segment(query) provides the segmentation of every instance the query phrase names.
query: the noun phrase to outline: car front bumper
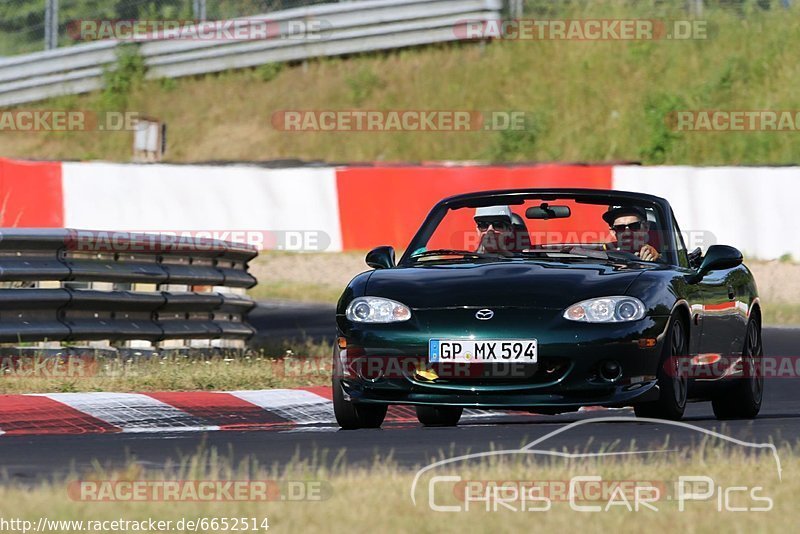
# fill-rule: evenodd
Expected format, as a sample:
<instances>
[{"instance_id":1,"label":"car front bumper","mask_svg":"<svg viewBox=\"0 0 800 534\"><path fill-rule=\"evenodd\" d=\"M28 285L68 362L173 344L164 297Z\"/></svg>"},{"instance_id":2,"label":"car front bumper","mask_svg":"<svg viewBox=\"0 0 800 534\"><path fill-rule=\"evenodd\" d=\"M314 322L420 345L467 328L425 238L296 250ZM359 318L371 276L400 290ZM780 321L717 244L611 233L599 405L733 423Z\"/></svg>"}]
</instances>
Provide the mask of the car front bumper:
<instances>
[{"instance_id":1,"label":"car front bumper","mask_svg":"<svg viewBox=\"0 0 800 534\"><path fill-rule=\"evenodd\" d=\"M334 350L334 387L341 387L346 397L355 403L380 404L446 405L479 408L523 409L550 411L569 411L588 405L615 407L656 400L659 394L656 379L669 320L669 316L649 316L633 323L593 324L571 322L548 310L507 313L502 322L465 328L463 324L474 324L463 319L474 317L474 310L444 310L438 314L428 314L416 322L382 325L357 325L337 316L340 343L347 347ZM538 339L538 364L517 366L515 370L482 364L463 364L460 370L445 370L427 362L429 339L471 339ZM607 362L615 362L621 371L614 380L605 379L598 370ZM419 368L434 372L419 373Z\"/></svg>"}]
</instances>

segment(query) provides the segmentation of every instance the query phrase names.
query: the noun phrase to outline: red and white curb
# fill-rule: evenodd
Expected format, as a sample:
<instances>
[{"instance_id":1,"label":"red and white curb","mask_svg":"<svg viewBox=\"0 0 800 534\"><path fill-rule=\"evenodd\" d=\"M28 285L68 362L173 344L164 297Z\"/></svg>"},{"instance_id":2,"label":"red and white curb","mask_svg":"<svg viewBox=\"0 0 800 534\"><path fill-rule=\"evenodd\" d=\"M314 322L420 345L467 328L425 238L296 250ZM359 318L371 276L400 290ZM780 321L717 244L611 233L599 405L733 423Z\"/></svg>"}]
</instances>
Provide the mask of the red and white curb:
<instances>
[{"instance_id":1,"label":"red and white curb","mask_svg":"<svg viewBox=\"0 0 800 534\"><path fill-rule=\"evenodd\" d=\"M0 435L178 432L311 429L335 424L330 387L311 387L298 389L279 389L221 392L189 392L113 393L107 392L0 395ZM416 418L413 407L403 406L391 406L387 415L386 423L416 423ZM503 412L465 410L462 421L478 421L489 418L504 418ZM505 415L518 417L533 415L514 412Z\"/></svg>"}]
</instances>

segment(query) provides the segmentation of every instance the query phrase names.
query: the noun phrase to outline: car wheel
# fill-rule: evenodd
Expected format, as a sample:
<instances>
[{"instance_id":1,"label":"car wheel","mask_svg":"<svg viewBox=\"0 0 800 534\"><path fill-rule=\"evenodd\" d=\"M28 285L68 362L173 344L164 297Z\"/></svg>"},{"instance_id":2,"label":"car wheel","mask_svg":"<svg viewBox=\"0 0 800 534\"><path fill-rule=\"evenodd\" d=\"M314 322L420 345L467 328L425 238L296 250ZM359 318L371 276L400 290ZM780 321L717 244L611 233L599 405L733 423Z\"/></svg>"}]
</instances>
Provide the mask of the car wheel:
<instances>
[{"instance_id":1,"label":"car wheel","mask_svg":"<svg viewBox=\"0 0 800 534\"><path fill-rule=\"evenodd\" d=\"M350 401L345 399L341 385L337 381L333 381L333 401L335 418L340 427L347 430L365 428L379 428L383 422L387 412L388 407L384 405L358 405Z\"/></svg>"},{"instance_id":2,"label":"car wheel","mask_svg":"<svg viewBox=\"0 0 800 534\"><path fill-rule=\"evenodd\" d=\"M760 327L757 320L752 319L748 322L747 331L742 356L742 366L746 376L737 380L732 390L727 390L716 397L712 401L712 405L715 416L719 419L747 419L756 417L760 410L763 396L764 379L762 367L763 350Z\"/></svg>"},{"instance_id":3,"label":"car wheel","mask_svg":"<svg viewBox=\"0 0 800 534\"><path fill-rule=\"evenodd\" d=\"M659 400L634 406L635 414L639 417L657 418L671 420L680 420L683 416L686 404L688 391L688 378L682 369L681 357L686 355L688 351L684 323L680 318L672 317L665 341L663 353L657 374L657 380L660 392Z\"/></svg>"},{"instance_id":4,"label":"car wheel","mask_svg":"<svg viewBox=\"0 0 800 534\"><path fill-rule=\"evenodd\" d=\"M419 422L425 426L457 426L463 411L462 407L432 406L416 406L416 412Z\"/></svg>"}]
</instances>

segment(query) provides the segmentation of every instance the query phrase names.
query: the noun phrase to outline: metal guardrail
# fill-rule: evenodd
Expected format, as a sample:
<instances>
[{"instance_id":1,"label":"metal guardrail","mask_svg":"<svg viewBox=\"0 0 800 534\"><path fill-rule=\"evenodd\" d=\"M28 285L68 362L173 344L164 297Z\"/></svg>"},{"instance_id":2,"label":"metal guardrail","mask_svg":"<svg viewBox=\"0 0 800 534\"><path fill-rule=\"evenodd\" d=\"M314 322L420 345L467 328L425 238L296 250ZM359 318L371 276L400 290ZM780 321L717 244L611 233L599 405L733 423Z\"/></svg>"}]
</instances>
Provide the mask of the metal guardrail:
<instances>
[{"instance_id":1,"label":"metal guardrail","mask_svg":"<svg viewBox=\"0 0 800 534\"><path fill-rule=\"evenodd\" d=\"M327 4L275 12L242 20L275 22L318 20L325 23L313 39L289 39L275 38L246 41L158 40L143 42L138 46L148 68L147 78L170 78L216 72L277 62L298 61L311 58L350 54L459 40L463 38L457 27L468 21L499 20L503 0L368 0L362 2ZM88 92L103 87L103 70L114 67L120 40L108 40L0 59L0 107L35 101L55 96Z\"/></svg>"},{"instance_id":2,"label":"metal guardrail","mask_svg":"<svg viewBox=\"0 0 800 534\"><path fill-rule=\"evenodd\" d=\"M249 338L255 331L245 322L247 314L255 305L247 296L229 293L226 288L249 288L257 282L247 271L249 261L257 255L256 249L246 245L215 240L194 238L188 243L138 234L80 231L67 229L42 230L32 229L2 229L0 233L0 329L0 343L47 341L63 342L101 340L115 341L138 340L157 342L174 339L208 339L241 340ZM225 291L196 292L188 290L197 286ZM186 288L177 292L176 286Z\"/></svg>"}]
</instances>

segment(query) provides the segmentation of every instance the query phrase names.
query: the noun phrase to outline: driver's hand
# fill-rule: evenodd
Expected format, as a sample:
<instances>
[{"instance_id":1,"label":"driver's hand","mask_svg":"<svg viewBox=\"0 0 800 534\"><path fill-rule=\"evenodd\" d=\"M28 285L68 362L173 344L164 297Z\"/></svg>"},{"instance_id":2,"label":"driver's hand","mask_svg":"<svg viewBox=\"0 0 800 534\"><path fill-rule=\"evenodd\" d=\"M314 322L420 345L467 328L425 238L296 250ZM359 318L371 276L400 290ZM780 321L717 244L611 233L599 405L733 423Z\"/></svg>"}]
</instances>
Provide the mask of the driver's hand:
<instances>
[{"instance_id":1,"label":"driver's hand","mask_svg":"<svg viewBox=\"0 0 800 534\"><path fill-rule=\"evenodd\" d=\"M642 246L641 250L636 254L644 261L657 261L660 257L660 255L656 249L651 245L647 244Z\"/></svg>"}]
</instances>

